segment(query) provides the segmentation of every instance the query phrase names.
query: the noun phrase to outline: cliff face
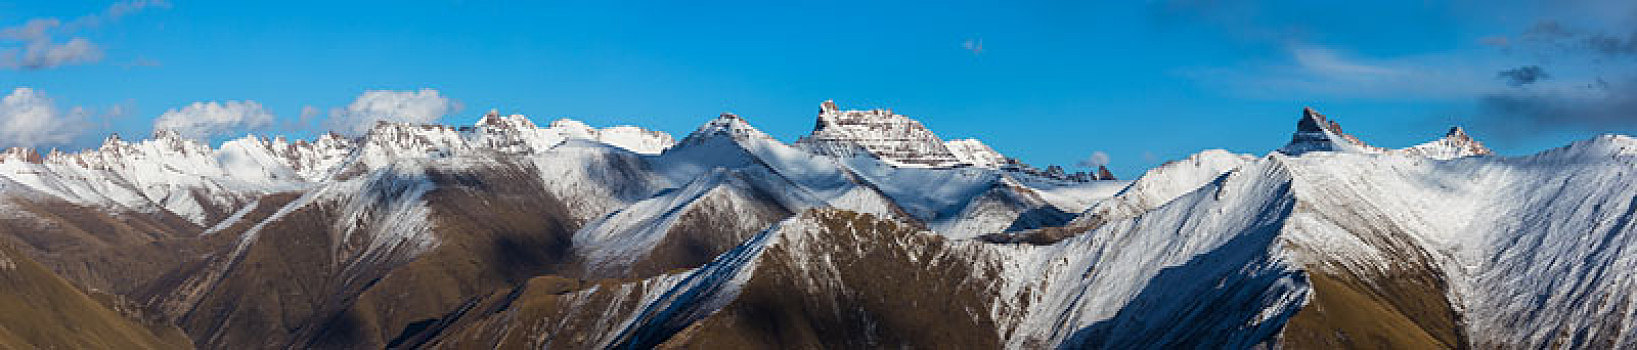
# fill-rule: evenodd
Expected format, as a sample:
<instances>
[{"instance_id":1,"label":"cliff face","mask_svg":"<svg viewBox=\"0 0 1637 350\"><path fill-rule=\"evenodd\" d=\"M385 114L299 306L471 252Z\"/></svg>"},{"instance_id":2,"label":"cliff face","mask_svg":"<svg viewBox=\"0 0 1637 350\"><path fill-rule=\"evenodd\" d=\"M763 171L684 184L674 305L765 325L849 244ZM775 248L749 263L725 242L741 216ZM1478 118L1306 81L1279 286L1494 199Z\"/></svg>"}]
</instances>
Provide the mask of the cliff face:
<instances>
[{"instance_id":1,"label":"cliff face","mask_svg":"<svg viewBox=\"0 0 1637 350\"><path fill-rule=\"evenodd\" d=\"M796 144L816 153L842 157L863 154L873 155L894 166L907 167L948 167L963 163L948 148L942 140L918 121L885 109L863 111L857 110L841 110L831 101L825 101L822 105L815 130L809 135L798 140Z\"/></svg>"}]
</instances>

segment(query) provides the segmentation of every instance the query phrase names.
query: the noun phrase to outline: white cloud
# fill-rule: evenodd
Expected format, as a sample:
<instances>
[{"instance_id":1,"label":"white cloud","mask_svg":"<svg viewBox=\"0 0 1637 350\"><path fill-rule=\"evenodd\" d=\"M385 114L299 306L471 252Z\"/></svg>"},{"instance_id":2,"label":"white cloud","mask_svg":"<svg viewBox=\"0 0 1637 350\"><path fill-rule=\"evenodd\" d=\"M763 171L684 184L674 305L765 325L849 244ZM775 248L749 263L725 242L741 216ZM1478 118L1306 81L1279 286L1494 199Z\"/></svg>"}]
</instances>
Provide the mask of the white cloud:
<instances>
[{"instance_id":1,"label":"white cloud","mask_svg":"<svg viewBox=\"0 0 1637 350\"><path fill-rule=\"evenodd\" d=\"M0 147L33 147L52 144L66 144L79 134L84 125L84 121L90 112L83 108L75 107L65 111L59 109L55 106L54 101L43 93L26 87L18 87L0 101Z\"/></svg>"},{"instance_id":2,"label":"white cloud","mask_svg":"<svg viewBox=\"0 0 1637 350\"><path fill-rule=\"evenodd\" d=\"M379 121L417 123L431 123L443 116L458 111L461 107L460 103L443 96L436 90L427 88L416 91L373 90L365 92L344 108L331 109L331 117L326 123L331 130L342 133L355 135L365 133Z\"/></svg>"},{"instance_id":3,"label":"white cloud","mask_svg":"<svg viewBox=\"0 0 1637 350\"><path fill-rule=\"evenodd\" d=\"M85 15L65 24L57 18L33 18L20 25L0 28L0 69L38 70L70 65L94 63L102 60L104 53L99 45L83 37L74 37L60 43L55 36L70 36L81 29L93 28L150 7L169 7L169 3L163 0L135 0L115 3L101 12Z\"/></svg>"},{"instance_id":4,"label":"white cloud","mask_svg":"<svg viewBox=\"0 0 1637 350\"><path fill-rule=\"evenodd\" d=\"M272 123L274 116L257 102L251 101L228 101L226 102L196 102L183 108L169 110L156 119L154 125L155 130L172 130L185 137L200 139L232 132L245 131L265 127Z\"/></svg>"},{"instance_id":5,"label":"white cloud","mask_svg":"<svg viewBox=\"0 0 1637 350\"><path fill-rule=\"evenodd\" d=\"M1106 153L1102 151L1095 151L1086 159L1079 161L1077 165L1088 168L1095 168L1106 165L1110 163L1110 156Z\"/></svg>"},{"instance_id":6,"label":"white cloud","mask_svg":"<svg viewBox=\"0 0 1637 350\"><path fill-rule=\"evenodd\" d=\"M1291 55L1301 69L1316 75L1372 80L1379 79L1389 79L1401 77L1407 74L1406 69L1391 67L1383 64L1358 61L1342 57L1337 51L1327 48L1311 46L1299 46L1291 49Z\"/></svg>"}]
</instances>

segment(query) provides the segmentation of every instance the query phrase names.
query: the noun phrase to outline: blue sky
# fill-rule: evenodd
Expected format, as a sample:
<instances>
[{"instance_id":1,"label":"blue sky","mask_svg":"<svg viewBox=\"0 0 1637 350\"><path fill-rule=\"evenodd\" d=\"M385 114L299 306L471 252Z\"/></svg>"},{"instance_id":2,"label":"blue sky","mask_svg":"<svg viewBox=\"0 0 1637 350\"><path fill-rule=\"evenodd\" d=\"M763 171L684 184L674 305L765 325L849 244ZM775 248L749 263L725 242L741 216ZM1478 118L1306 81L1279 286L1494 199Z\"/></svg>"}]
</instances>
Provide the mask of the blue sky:
<instances>
[{"instance_id":1,"label":"blue sky","mask_svg":"<svg viewBox=\"0 0 1637 350\"><path fill-rule=\"evenodd\" d=\"M922 121L944 138L977 137L1004 153L1037 165L1072 164L1104 151L1117 175L1131 177L1159 163L1213 147L1261 155L1287 142L1301 107L1313 106L1371 144L1399 148L1435 138L1456 123L1504 154L1525 154L1603 133L1633 133L1637 122L1627 111L1637 111L1637 5L1618 1L1301 2L1161 1L1112 3L995 1L922 3L881 1L705 2L553 2L537 4L491 1L238 2L234 1L0 1L0 88L10 95L0 110L0 146L80 148L95 145L105 134L147 135L158 122L197 122L195 136L219 141L249 132L309 137L315 133L401 112L365 102L366 90L400 91L385 98L391 106L415 108L419 120L466 124L491 108L528 115L539 123L566 116L596 125L633 124L682 135L721 112L733 112L788 142L811 130L819 101L834 99L844 108L889 108Z\"/></svg>"}]
</instances>

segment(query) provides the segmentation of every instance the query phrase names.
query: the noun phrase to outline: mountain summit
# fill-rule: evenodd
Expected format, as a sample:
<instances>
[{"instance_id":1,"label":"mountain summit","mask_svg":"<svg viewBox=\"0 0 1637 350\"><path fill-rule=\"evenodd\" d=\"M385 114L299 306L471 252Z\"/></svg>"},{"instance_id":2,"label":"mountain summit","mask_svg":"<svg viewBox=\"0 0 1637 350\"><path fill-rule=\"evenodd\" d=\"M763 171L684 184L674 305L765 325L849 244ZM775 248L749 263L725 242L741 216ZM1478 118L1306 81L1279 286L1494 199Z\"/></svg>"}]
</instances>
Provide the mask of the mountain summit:
<instances>
[{"instance_id":1,"label":"mountain summit","mask_svg":"<svg viewBox=\"0 0 1637 350\"><path fill-rule=\"evenodd\" d=\"M796 144L815 153L842 157L858 155L861 151L896 166L915 167L949 167L961 164L961 160L947 148L944 142L920 122L895 113L888 109L856 110L840 110L833 101L826 100L822 103L814 130L810 135L801 138Z\"/></svg>"},{"instance_id":2,"label":"mountain summit","mask_svg":"<svg viewBox=\"0 0 1637 350\"><path fill-rule=\"evenodd\" d=\"M1381 149L1366 144L1357 138L1343 132L1340 124L1328 118L1311 108L1307 107L1302 110L1302 117L1298 120L1297 129L1289 143L1278 151L1292 156L1313 151L1327 151L1375 153Z\"/></svg>"},{"instance_id":3,"label":"mountain summit","mask_svg":"<svg viewBox=\"0 0 1637 350\"><path fill-rule=\"evenodd\" d=\"M1483 144L1470 136L1460 126L1454 126L1440 139L1400 150L1402 153L1438 159L1451 159L1472 156L1494 155L1492 151Z\"/></svg>"}]
</instances>

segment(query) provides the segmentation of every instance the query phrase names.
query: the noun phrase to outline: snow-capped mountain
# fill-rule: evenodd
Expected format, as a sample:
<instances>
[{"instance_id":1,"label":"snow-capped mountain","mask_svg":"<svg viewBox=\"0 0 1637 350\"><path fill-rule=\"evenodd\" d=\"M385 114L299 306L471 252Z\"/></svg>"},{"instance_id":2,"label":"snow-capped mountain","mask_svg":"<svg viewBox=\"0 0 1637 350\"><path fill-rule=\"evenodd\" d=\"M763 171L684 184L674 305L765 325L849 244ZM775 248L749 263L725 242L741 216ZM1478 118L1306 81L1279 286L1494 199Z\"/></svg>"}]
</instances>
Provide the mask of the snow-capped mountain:
<instances>
[{"instance_id":1,"label":"snow-capped mountain","mask_svg":"<svg viewBox=\"0 0 1637 350\"><path fill-rule=\"evenodd\" d=\"M489 112L472 127L383 123L356 139L326 133L309 142L250 136L212 147L165 130L137 143L111 137L100 148L74 153L12 149L0 154L0 281L25 280L74 302L60 311L101 315L95 322L57 324L42 330L118 329L131 344L189 344L203 348L512 348L789 347L812 348L949 347L1004 348L1340 348L1628 348L1634 346L1637 231L1627 221L1637 206L1637 138L1607 135L1529 156L1498 157L1458 127L1439 140L1398 150L1371 146L1312 109L1304 109L1290 144L1260 157L1211 149L1149 170L1132 181L1030 168L973 139L943 141L919 122L886 110L843 111L826 101L813 134L787 144L755 128L747 118L723 113L674 143L667 134L631 127L595 128L564 118L542 128L523 116ZM0 301L36 299L45 294L2 291Z\"/></svg>"},{"instance_id":2,"label":"snow-capped mountain","mask_svg":"<svg viewBox=\"0 0 1637 350\"><path fill-rule=\"evenodd\" d=\"M840 110L833 101L826 101L821 104L818 120L812 133L798 140L796 144L818 154L845 157L860 155L870 155L896 166L933 167L950 167L962 162L947 148L944 142L919 122L886 109L863 110Z\"/></svg>"}]
</instances>

